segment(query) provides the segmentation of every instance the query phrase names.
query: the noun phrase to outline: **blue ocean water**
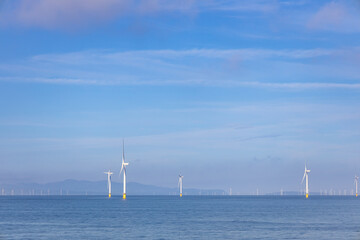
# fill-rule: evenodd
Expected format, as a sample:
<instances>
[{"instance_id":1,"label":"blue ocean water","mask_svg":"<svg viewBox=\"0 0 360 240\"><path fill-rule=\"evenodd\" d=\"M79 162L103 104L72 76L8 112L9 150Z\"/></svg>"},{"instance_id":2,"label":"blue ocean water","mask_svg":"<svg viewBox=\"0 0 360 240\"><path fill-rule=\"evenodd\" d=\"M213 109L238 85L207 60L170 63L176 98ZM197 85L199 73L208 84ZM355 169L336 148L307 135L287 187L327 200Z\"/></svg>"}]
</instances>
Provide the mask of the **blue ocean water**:
<instances>
[{"instance_id":1,"label":"blue ocean water","mask_svg":"<svg viewBox=\"0 0 360 240\"><path fill-rule=\"evenodd\" d=\"M185 196L181 198L174 196L128 196L128 200L122 200L120 196L113 196L110 200L105 196L2 196L0 200L0 239L208 239L327 239L360 239L360 198L334 196L330 197L312 196L307 200L302 196Z\"/></svg>"}]
</instances>

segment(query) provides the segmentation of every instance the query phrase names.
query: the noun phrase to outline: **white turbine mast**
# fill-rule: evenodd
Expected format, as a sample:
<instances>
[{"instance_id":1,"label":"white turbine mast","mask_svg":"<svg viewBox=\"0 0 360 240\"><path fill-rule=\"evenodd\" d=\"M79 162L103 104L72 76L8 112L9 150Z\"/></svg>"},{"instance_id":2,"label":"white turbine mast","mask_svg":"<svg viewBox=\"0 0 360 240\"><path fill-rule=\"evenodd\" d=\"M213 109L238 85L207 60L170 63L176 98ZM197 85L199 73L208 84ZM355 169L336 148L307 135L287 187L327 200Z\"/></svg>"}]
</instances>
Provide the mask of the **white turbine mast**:
<instances>
[{"instance_id":1,"label":"white turbine mast","mask_svg":"<svg viewBox=\"0 0 360 240\"><path fill-rule=\"evenodd\" d=\"M108 172L103 172L106 174L107 174L108 179L106 180L108 180L107 184L108 188L108 195L110 199L111 197L111 188L112 190L111 185L111 175L114 173L109 170Z\"/></svg>"},{"instance_id":2,"label":"white turbine mast","mask_svg":"<svg viewBox=\"0 0 360 240\"><path fill-rule=\"evenodd\" d=\"M123 149L122 162L121 169L119 174L121 175L122 171L123 173L123 199L126 199L126 166L130 163L126 163L125 161L124 146L124 139L123 141Z\"/></svg>"},{"instance_id":3,"label":"white turbine mast","mask_svg":"<svg viewBox=\"0 0 360 240\"><path fill-rule=\"evenodd\" d=\"M180 173L179 175L179 179L178 184L180 192L180 197L182 197L183 189L183 182L182 181L183 177Z\"/></svg>"},{"instance_id":4,"label":"white turbine mast","mask_svg":"<svg viewBox=\"0 0 360 240\"><path fill-rule=\"evenodd\" d=\"M354 179L355 189L355 196L358 197L358 186L359 178L356 174L355 177L355 181Z\"/></svg>"},{"instance_id":5,"label":"white turbine mast","mask_svg":"<svg viewBox=\"0 0 360 240\"><path fill-rule=\"evenodd\" d=\"M302 184L305 178L305 193L307 199L309 195L309 186L308 175L310 172L309 168L308 170L305 163L305 167L304 176L303 174L302 182L301 182Z\"/></svg>"}]
</instances>

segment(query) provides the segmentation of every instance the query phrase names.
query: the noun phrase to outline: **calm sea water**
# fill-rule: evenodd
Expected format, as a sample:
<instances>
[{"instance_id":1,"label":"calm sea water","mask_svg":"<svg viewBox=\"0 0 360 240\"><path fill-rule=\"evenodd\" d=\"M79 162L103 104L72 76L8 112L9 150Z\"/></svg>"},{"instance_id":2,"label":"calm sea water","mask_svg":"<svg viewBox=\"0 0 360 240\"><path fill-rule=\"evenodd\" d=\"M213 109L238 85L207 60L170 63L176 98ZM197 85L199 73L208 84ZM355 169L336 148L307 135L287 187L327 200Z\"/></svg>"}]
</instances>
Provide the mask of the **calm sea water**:
<instances>
[{"instance_id":1,"label":"calm sea water","mask_svg":"<svg viewBox=\"0 0 360 240\"><path fill-rule=\"evenodd\" d=\"M360 198L350 197L327 197L313 196L307 200L300 196L263 196L255 197L233 196L185 196L181 198L174 196L130 196L124 201L118 195L108 199L104 196L5 196L0 198L0 239L208 239L327 239L360 239Z\"/></svg>"}]
</instances>

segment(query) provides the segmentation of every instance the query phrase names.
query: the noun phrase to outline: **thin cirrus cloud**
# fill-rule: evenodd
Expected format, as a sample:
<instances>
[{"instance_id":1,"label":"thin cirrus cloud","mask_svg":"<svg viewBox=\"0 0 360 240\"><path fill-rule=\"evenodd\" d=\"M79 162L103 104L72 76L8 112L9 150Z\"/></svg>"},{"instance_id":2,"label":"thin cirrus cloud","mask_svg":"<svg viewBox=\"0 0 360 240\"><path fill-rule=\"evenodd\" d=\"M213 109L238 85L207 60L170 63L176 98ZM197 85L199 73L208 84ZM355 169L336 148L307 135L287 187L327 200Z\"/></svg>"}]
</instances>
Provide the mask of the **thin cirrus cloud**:
<instances>
[{"instance_id":1,"label":"thin cirrus cloud","mask_svg":"<svg viewBox=\"0 0 360 240\"><path fill-rule=\"evenodd\" d=\"M127 7L127 1L107 0L102 1L90 0L64 0L60 1L54 0L37 0L33 1L29 0L16 0L14 1L6 1L3 5L3 25L17 25L27 27L38 27L47 29L71 27L77 27L96 22L108 21L117 15L123 14Z\"/></svg>"},{"instance_id":2,"label":"thin cirrus cloud","mask_svg":"<svg viewBox=\"0 0 360 240\"><path fill-rule=\"evenodd\" d=\"M340 32L345 32L349 33L356 32L360 32L360 4L351 4L350 5L351 1L347 2L341 1L333 1L326 4L315 13L308 21L307 26L309 29L329 31Z\"/></svg>"},{"instance_id":3,"label":"thin cirrus cloud","mask_svg":"<svg viewBox=\"0 0 360 240\"><path fill-rule=\"evenodd\" d=\"M295 49L291 50L283 49L278 50L268 49L200 49L178 50L146 50L118 52L101 50L58 54L38 55L14 65L0 65L1 72L0 81L35 82L53 84L126 85L198 85L231 86L294 89L340 88L347 89L360 89L358 64L354 63L352 56L358 54L359 48L350 49ZM313 81L303 81L304 77ZM259 67L263 71L258 71Z\"/></svg>"},{"instance_id":4,"label":"thin cirrus cloud","mask_svg":"<svg viewBox=\"0 0 360 240\"><path fill-rule=\"evenodd\" d=\"M266 0L244 1L233 0L227 1L206 1L201 4L200 5L205 9L209 11L213 10L220 11L227 11L252 12L260 12L264 13L277 11L280 7L281 7L282 3L278 1Z\"/></svg>"},{"instance_id":5,"label":"thin cirrus cloud","mask_svg":"<svg viewBox=\"0 0 360 240\"><path fill-rule=\"evenodd\" d=\"M164 13L174 12L192 16L202 12L216 11L229 12L253 12L268 13L276 11L282 6L277 1L269 0L235 1L231 0L227 1L213 0L198 1L194 0L106 0L99 1L95 0L5 0L0 7L2 14L1 26L8 26L36 27L46 29L76 29L89 27L100 24L110 22L125 16L139 17Z\"/></svg>"},{"instance_id":6,"label":"thin cirrus cloud","mask_svg":"<svg viewBox=\"0 0 360 240\"><path fill-rule=\"evenodd\" d=\"M263 0L247 1L233 1L207 0L203 1L189 0L103 0L101 1L93 0L5 0L0 5L0 26L11 27L18 26L27 28L31 27L53 30L59 29L66 30L78 30L83 28L87 28L111 22L123 17L135 17L136 19L146 16L156 16L165 13L179 13L192 16L205 12L227 12L252 13L256 12L266 14L270 14L284 10L303 19L301 25L309 29L351 33L360 31L360 5L353 1L334 1L326 3L317 11L311 14L307 9L299 12L289 7L299 4L311 7L309 2L298 1L294 2L284 1Z\"/></svg>"},{"instance_id":7,"label":"thin cirrus cloud","mask_svg":"<svg viewBox=\"0 0 360 240\"><path fill-rule=\"evenodd\" d=\"M89 85L154 85L160 85L164 86L169 85L209 85L213 86L244 87L266 88L285 89L299 89L303 90L308 89L354 89L360 90L360 84L352 83L329 83L317 82L302 83L300 82L290 83L270 82L266 83L251 81L253 82L245 82L237 81L239 82L229 81L217 82L210 84L206 83L202 80L185 79L181 81L173 80L164 81L160 80L148 81L137 81L131 84L127 82L125 83L122 81L105 82L93 80L81 79L72 79L44 78L39 78L37 79L28 79L28 81L33 82L45 83L58 84L66 84Z\"/></svg>"},{"instance_id":8,"label":"thin cirrus cloud","mask_svg":"<svg viewBox=\"0 0 360 240\"><path fill-rule=\"evenodd\" d=\"M5 0L0 7L0 11L2 11L2 25L9 26L37 27L47 29L77 29L108 22L122 16L135 15L139 16L164 11L179 11L184 12L193 10L193 0L177 0L173 1L165 0L156 0L154 1L140 0L62 0Z\"/></svg>"},{"instance_id":9,"label":"thin cirrus cloud","mask_svg":"<svg viewBox=\"0 0 360 240\"><path fill-rule=\"evenodd\" d=\"M341 56L349 54L354 51L358 52L360 49L340 50L315 48L317 49L266 49L244 48L242 49L198 49L176 50L171 49L149 50L140 50L132 51L114 52L103 50L76 52L61 54L48 54L33 56L30 60L41 62L67 64L75 65L88 64L117 64L121 63L128 64L135 64L135 62L141 62L141 60L154 61L154 63L159 63L159 61L164 64L185 58L210 59L218 59L225 60L238 59L241 61L267 59L289 59L296 60L335 56Z\"/></svg>"}]
</instances>

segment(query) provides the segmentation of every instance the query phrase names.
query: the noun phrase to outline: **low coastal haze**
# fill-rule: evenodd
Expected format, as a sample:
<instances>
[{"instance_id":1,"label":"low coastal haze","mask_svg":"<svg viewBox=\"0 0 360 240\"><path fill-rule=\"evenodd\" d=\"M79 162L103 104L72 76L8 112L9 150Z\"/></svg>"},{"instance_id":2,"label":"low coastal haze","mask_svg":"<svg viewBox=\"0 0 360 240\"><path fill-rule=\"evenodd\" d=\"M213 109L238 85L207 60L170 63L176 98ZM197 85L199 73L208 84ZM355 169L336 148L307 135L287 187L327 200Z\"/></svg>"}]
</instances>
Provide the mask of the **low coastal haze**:
<instances>
[{"instance_id":1,"label":"low coastal haze","mask_svg":"<svg viewBox=\"0 0 360 240\"><path fill-rule=\"evenodd\" d=\"M105 171L114 171L113 180L119 183L123 140L124 138L128 182L145 184L168 188L177 188L179 174L183 175L184 189L218 189L235 194L262 194L283 191L300 191L305 162L310 170L310 192L354 190L354 176L360 173L360 1L351 1L225 1L159 0L155 1L71 0L0 0L0 185L31 183L45 184L70 179L81 181L106 181Z\"/></svg>"}]
</instances>

